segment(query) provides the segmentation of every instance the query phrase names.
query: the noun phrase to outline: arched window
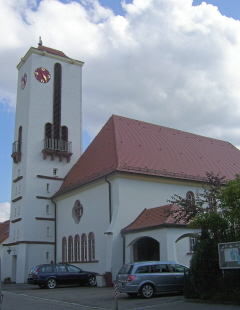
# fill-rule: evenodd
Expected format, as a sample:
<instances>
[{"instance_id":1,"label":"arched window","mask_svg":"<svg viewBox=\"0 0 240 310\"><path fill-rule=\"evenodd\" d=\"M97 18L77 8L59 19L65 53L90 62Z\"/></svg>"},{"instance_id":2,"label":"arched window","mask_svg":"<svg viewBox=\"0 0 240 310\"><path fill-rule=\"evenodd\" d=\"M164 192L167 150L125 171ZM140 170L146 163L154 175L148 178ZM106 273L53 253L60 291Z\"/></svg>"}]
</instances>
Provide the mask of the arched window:
<instances>
[{"instance_id":1,"label":"arched window","mask_svg":"<svg viewBox=\"0 0 240 310\"><path fill-rule=\"evenodd\" d=\"M209 207L214 207L216 205L216 201L214 197L213 196L209 196L208 199L209 203Z\"/></svg>"},{"instance_id":2,"label":"arched window","mask_svg":"<svg viewBox=\"0 0 240 310\"><path fill-rule=\"evenodd\" d=\"M194 198L194 193L192 191L188 191L186 195L186 200L187 200L192 203L194 203L195 197Z\"/></svg>"},{"instance_id":3,"label":"arched window","mask_svg":"<svg viewBox=\"0 0 240 310\"><path fill-rule=\"evenodd\" d=\"M67 262L67 241L66 237L63 237L62 240L62 262Z\"/></svg>"},{"instance_id":4,"label":"arched window","mask_svg":"<svg viewBox=\"0 0 240 310\"><path fill-rule=\"evenodd\" d=\"M54 143L52 139L52 124L50 123L46 123L45 126L45 131L44 135L45 135L44 143L45 143L44 147L48 149L54 149Z\"/></svg>"},{"instance_id":5,"label":"arched window","mask_svg":"<svg viewBox=\"0 0 240 310\"><path fill-rule=\"evenodd\" d=\"M79 235L75 235L74 240L74 255L75 261L80 261L80 239Z\"/></svg>"},{"instance_id":6,"label":"arched window","mask_svg":"<svg viewBox=\"0 0 240 310\"><path fill-rule=\"evenodd\" d=\"M62 140L64 141L68 141L68 127L66 126L62 126Z\"/></svg>"},{"instance_id":7,"label":"arched window","mask_svg":"<svg viewBox=\"0 0 240 310\"><path fill-rule=\"evenodd\" d=\"M71 236L69 236L68 241L68 262L72 262L73 260L73 237Z\"/></svg>"},{"instance_id":8,"label":"arched window","mask_svg":"<svg viewBox=\"0 0 240 310\"><path fill-rule=\"evenodd\" d=\"M86 234L82 234L81 239L81 261L87 261L87 239Z\"/></svg>"},{"instance_id":9,"label":"arched window","mask_svg":"<svg viewBox=\"0 0 240 310\"><path fill-rule=\"evenodd\" d=\"M51 139L52 129L52 124L50 123L46 123L45 126L45 138L47 138Z\"/></svg>"},{"instance_id":10,"label":"arched window","mask_svg":"<svg viewBox=\"0 0 240 310\"><path fill-rule=\"evenodd\" d=\"M61 138L62 136L61 145L61 150L64 151L68 151L68 128L66 126L62 126L61 131Z\"/></svg>"},{"instance_id":11,"label":"arched window","mask_svg":"<svg viewBox=\"0 0 240 310\"><path fill-rule=\"evenodd\" d=\"M94 261L95 259L95 243L94 236L93 232L90 232L88 236L88 251L89 261Z\"/></svg>"}]
</instances>

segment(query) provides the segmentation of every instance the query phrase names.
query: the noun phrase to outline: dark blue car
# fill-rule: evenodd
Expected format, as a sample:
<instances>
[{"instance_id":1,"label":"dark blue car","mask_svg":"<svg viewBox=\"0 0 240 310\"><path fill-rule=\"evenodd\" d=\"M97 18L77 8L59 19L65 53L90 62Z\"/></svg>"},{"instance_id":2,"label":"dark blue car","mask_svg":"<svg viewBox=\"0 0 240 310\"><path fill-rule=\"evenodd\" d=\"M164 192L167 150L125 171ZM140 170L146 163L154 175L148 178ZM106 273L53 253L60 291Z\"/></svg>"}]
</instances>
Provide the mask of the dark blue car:
<instances>
[{"instance_id":1,"label":"dark blue car","mask_svg":"<svg viewBox=\"0 0 240 310\"><path fill-rule=\"evenodd\" d=\"M42 264L44 265L39 265L32 268L29 274L28 281L29 284L37 285L42 288L46 288L53 289L58 285L63 285L74 284L96 286L96 277L97 273L85 271L73 265L67 264Z\"/></svg>"}]
</instances>

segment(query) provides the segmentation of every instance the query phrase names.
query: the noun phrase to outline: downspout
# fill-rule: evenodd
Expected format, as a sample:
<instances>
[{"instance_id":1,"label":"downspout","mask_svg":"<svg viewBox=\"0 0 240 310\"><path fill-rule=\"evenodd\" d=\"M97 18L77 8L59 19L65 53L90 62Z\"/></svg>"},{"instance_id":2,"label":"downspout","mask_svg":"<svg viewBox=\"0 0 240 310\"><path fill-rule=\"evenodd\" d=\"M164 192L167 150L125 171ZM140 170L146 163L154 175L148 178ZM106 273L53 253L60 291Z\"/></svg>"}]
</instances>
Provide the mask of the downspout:
<instances>
[{"instance_id":1,"label":"downspout","mask_svg":"<svg viewBox=\"0 0 240 310\"><path fill-rule=\"evenodd\" d=\"M123 239L123 266L125 263L125 247L126 239L125 241L125 236L121 231L121 235Z\"/></svg>"},{"instance_id":2,"label":"downspout","mask_svg":"<svg viewBox=\"0 0 240 310\"><path fill-rule=\"evenodd\" d=\"M111 223L112 217L112 210L111 195L111 184L107 178L107 176L105 176L105 181L108 183L109 187L109 223Z\"/></svg>"},{"instance_id":3,"label":"downspout","mask_svg":"<svg viewBox=\"0 0 240 310\"><path fill-rule=\"evenodd\" d=\"M53 200L52 198L52 203L53 203L55 207L54 210L55 224L54 229L55 241L54 239L55 244L54 249L54 261L55 265L57 263L56 260L56 254L57 250L56 252L57 242L57 234L56 219L56 215L57 213L56 208L56 204Z\"/></svg>"}]
</instances>

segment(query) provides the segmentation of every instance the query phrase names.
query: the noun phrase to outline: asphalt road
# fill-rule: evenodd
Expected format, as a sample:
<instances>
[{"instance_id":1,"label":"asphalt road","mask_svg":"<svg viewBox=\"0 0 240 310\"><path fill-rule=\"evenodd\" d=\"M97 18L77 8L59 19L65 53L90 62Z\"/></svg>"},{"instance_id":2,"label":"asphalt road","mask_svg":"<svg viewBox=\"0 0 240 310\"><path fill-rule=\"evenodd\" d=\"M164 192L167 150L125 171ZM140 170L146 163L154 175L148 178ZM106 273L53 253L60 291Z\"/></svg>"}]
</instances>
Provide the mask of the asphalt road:
<instances>
[{"instance_id":1,"label":"asphalt road","mask_svg":"<svg viewBox=\"0 0 240 310\"><path fill-rule=\"evenodd\" d=\"M87 287L69 286L59 287L53 290L45 289L41 289L36 286L31 286L27 284L12 284L6 285L2 284L2 292L4 296L1 310L74 310L90 310L88 309L98 310L157 310L161 309L168 310L239 310L239 306L230 305L214 304L204 302L188 301L181 295L159 295L151 299L130 298L125 294L118 294L118 298L115 300L115 295L114 288Z\"/></svg>"}]
</instances>

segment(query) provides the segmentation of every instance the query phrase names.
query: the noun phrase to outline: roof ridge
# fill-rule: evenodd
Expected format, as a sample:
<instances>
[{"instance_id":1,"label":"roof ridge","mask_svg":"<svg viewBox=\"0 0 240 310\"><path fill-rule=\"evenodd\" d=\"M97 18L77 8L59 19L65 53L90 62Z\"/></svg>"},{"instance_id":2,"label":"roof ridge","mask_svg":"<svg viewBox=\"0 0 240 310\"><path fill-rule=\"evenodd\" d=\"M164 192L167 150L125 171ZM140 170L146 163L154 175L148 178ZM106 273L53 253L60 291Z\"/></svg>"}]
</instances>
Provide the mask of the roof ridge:
<instances>
[{"instance_id":1,"label":"roof ridge","mask_svg":"<svg viewBox=\"0 0 240 310\"><path fill-rule=\"evenodd\" d=\"M48 53L60 56L67 58L69 58L66 54L59 50L49 47L41 45L40 46L39 44L37 49L44 51Z\"/></svg>"}]
</instances>

